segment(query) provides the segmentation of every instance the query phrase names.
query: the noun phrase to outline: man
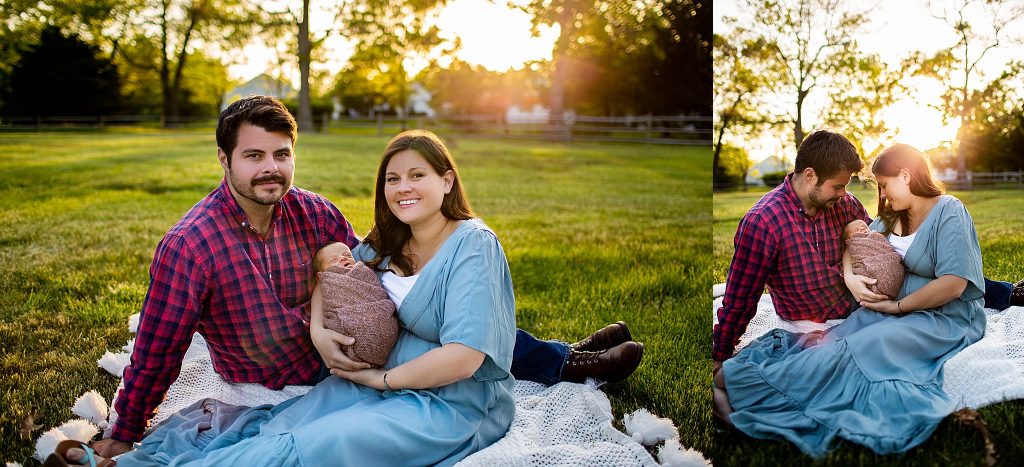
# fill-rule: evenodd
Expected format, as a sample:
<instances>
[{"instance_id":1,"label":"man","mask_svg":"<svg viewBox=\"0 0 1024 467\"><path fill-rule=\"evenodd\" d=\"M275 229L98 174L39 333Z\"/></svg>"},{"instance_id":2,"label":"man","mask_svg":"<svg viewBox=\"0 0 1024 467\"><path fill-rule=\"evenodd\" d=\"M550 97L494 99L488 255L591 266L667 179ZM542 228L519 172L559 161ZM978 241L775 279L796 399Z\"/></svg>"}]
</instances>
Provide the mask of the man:
<instances>
[{"instance_id":1,"label":"man","mask_svg":"<svg viewBox=\"0 0 1024 467\"><path fill-rule=\"evenodd\" d=\"M370 365L349 360L341 350L355 340L321 327L310 330L310 299L315 272L335 242L354 247L360 242L342 213L325 197L292 186L295 163L296 122L280 101L263 95L235 101L221 114L216 133L219 160L225 174L222 183L179 220L159 243L150 269L151 283L143 306L131 363L124 371L124 387L114 404L119 416L112 428L111 438L99 441L93 446L99 455L109 457L126 452L141 438L148 420L181 370L182 359L194 332L200 332L208 342L214 369L228 381L260 383L273 390L291 384L314 384L329 376L331 367L354 371ZM624 323L615 323L574 345L539 341L519 330L512 375L549 384L560 380L579 381L587 377L611 380L624 379L638 366L643 346L632 341Z\"/></svg>"},{"instance_id":2,"label":"man","mask_svg":"<svg viewBox=\"0 0 1024 467\"><path fill-rule=\"evenodd\" d=\"M756 311L757 304L766 286L772 298L776 313L785 320L810 320L818 322L847 317L864 300L875 302L887 298L866 288L875 280L854 275L852 290L848 290L843 278L841 232L849 222L860 220L870 223L871 219L863 206L846 188L853 174L863 169L863 164L854 146L842 135L825 130L817 130L808 135L798 148L794 172L787 175L784 182L761 198L745 215L738 226L734 240L735 252L728 272L723 305L718 311L719 323L714 327L712 348L713 372L717 375L723 361L732 357L736 345ZM999 309L1024 305L1024 280L1015 285L987 280L986 307Z\"/></svg>"}]
</instances>

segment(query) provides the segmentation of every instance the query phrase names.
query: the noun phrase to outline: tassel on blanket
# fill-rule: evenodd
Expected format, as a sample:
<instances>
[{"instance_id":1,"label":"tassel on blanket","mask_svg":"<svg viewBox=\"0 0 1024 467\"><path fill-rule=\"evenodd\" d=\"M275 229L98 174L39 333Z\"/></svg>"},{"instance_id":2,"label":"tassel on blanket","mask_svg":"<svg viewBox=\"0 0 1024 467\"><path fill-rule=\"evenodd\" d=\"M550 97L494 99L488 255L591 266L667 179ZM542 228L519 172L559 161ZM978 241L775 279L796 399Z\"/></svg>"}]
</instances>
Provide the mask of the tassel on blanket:
<instances>
[{"instance_id":1,"label":"tassel on blanket","mask_svg":"<svg viewBox=\"0 0 1024 467\"><path fill-rule=\"evenodd\" d=\"M140 313L134 313L129 318L129 333L136 334L138 329L140 318Z\"/></svg>"},{"instance_id":2,"label":"tassel on blanket","mask_svg":"<svg viewBox=\"0 0 1024 467\"><path fill-rule=\"evenodd\" d=\"M671 420L665 418L661 418L654 415L646 409L640 409L630 414L625 415L623 421L626 431L633 439L642 444L650 446L672 438L679 437L676 428Z\"/></svg>"},{"instance_id":3,"label":"tassel on blanket","mask_svg":"<svg viewBox=\"0 0 1024 467\"><path fill-rule=\"evenodd\" d=\"M719 284L714 284L712 290L713 294L713 298L721 297L725 295L726 283L721 283Z\"/></svg>"},{"instance_id":4,"label":"tassel on blanket","mask_svg":"<svg viewBox=\"0 0 1024 467\"><path fill-rule=\"evenodd\" d=\"M109 409L105 400L99 393L94 390L90 390L79 397L71 409L73 413L91 422L101 429L106 429L108 425L106 418Z\"/></svg>"},{"instance_id":5,"label":"tassel on blanket","mask_svg":"<svg viewBox=\"0 0 1024 467\"><path fill-rule=\"evenodd\" d=\"M86 443L88 442L99 433L99 429L92 423L87 420L81 419L76 419L67 422L56 428L64 433L68 439L79 441Z\"/></svg>"},{"instance_id":6,"label":"tassel on blanket","mask_svg":"<svg viewBox=\"0 0 1024 467\"><path fill-rule=\"evenodd\" d=\"M703 457L701 453L692 449L684 449L677 438L673 438L667 440L663 446L658 451L658 460L662 466L669 467L707 467L712 465L710 461Z\"/></svg>"},{"instance_id":7,"label":"tassel on blanket","mask_svg":"<svg viewBox=\"0 0 1024 467\"><path fill-rule=\"evenodd\" d=\"M102 357L97 362L99 366L113 375L119 378L123 376L123 372L125 368L130 362L130 357L128 353L120 353L114 354L107 350Z\"/></svg>"},{"instance_id":8,"label":"tassel on blanket","mask_svg":"<svg viewBox=\"0 0 1024 467\"><path fill-rule=\"evenodd\" d=\"M128 353L130 355L131 355L134 349L135 341L135 339L130 339L122 349Z\"/></svg>"},{"instance_id":9,"label":"tassel on blanket","mask_svg":"<svg viewBox=\"0 0 1024 467\"><path fill-rule=\"evenodd\" d=\"M35 456L38 460L43 461L51 454L54 452L56 447L59 442L69 439L65 433L57 428L54 428L42 434L36 442Z\"/></svg>"},{"instance_id":10,"label":"tassel on blanket","mask_svg":"<svg viewBox=\"0 0 1024 467\"><path fill-rule=\"evenodd\" d=\"M66 423L50 430L40 435L36 442L36 459L42 462L57 449L57 443L66 439L73 439L84 442L88 442L99 433L99 429L87 420L77 419Z\"/></svg>"},{"instance_id":11,"label":"tassel on blanket","mask_svg":"<svg viewBox=\"0 0 1024 467\"><path fill-rule=\"evenodd\" d=\"M67 422L60 426L47 431L40 436L36 443L35 455L38 460L43 461L51 454L55 451L56 445L62 441L72 439L86 443L99 433L99 429L87 420L79 419L75 419Z\"/></svg>"}]
</instances>

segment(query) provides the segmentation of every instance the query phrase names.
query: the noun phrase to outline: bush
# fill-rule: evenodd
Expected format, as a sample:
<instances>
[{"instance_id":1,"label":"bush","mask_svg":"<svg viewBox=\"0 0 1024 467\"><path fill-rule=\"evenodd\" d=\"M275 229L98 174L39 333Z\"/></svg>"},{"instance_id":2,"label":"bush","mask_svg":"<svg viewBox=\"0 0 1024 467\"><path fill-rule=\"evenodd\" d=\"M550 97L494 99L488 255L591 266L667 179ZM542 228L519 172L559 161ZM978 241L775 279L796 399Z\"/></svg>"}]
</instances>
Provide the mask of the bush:
<instances>
[{"instance_id":1,"label":"bush","mask_svg":"<svg viewBox=\"0 0 1024 467\"><path fill-rule=\"evenodd\" d=\"M765 174L761 176L762 181L769 187L774 187L782 183L789 172L783 171L778 171L776 172L770 172Z\"/></svg>"}]
</instances>

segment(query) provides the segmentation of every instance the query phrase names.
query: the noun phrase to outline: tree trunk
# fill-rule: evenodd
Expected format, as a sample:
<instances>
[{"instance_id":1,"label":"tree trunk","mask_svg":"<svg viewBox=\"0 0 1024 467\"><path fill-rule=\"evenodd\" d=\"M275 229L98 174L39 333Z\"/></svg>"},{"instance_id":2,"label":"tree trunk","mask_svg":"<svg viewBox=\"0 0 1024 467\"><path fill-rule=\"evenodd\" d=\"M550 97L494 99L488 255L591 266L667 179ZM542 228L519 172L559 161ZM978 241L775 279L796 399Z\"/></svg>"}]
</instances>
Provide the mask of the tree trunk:
<instances>
[{"instance_id":1,"label":"tree trunk","mask_svg":"<svg viewBox=\"0 0 1024 467\"><path fill-rule=\"evenodd\" d=\"M170 97L171 91L170 84L169 59L167 58L168 36L168 32L167 15L170 2L166 0L162 2L161 21L161 56L160 73L162 104L162 110L161 121L166 128L169 124L168 117L170 114Z\"/></svg>"},{"instance_id":2,"label":"tree trunk","mask_svg":"<svg viewBox=\"0 0 1024 467\"><path fill-rule=\"evenodd\" d=\"M303 6L302 19L299 24L298 43L298 54L300 73L300 85L297 122L299 130L303 132L310 132L314 131L314 126L312 116L311 102L309 81L310 77L310 72L311 50L312 46L309 35L309 0L303 0Z\"/></svg>"},{"instance_id":3,"label":"tree trunk","mask_svg":"<svg viewBox=\"0 0 1024 467\"><path fill-rule=\"evenodd\" d=\"M808 91L798 90L797 108L794 132L795 149L798 149L804 138L804 133L802 127L802 106Z\"/></svg>"},{"instance_id":4,"label":"tree trunk","mask_svg":"<svg viewBox=\"0 0 1024 467\"><path fill-rule=\"evenodd\" d=\"M550 107L549 122L561 131L564 124L565 79L567 72L566 55L571 42L574 28L571 23L574 15L570 4L566 4L558 16L558 21L560 28L560 35L556 42L553 55L554 68L552 78L549 103Z\"/></svg>"},{"instance_id":5,"label":"tree trunk","mask_svg":"<svg viewBox=\"0 0 1024 467\"><path fill-rule=\"evenodd\" d=\"M192 9L190 13L189 24L185 32L178 54L174 77L173 81L170 84L170 92L167 97L170 103L168 116L176 121L180 116L180 99L179 99L182 82L183 70L187 60L187 48L192 34L197 24L201 19L197 16L201 14L197 9Z\"/></svg>"}]
</instances>

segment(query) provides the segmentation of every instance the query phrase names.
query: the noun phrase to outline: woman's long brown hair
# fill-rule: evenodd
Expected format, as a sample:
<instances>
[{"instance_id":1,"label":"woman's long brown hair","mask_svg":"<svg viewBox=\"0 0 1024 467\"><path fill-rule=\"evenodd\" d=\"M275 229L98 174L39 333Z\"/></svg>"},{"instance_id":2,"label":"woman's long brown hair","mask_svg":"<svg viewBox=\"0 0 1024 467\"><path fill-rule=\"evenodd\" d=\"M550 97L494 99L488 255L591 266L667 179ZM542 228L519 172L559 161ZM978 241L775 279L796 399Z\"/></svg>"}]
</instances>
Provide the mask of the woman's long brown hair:
<instances>
[{"instance_id":1,"label":"woman's long brown hair","mask_svg":"<svg viewBox=\"0 0 1024 467\"><path fill-rule=\"evenodd\" d=\"M872 165L871 171L876 176L896 177L903 168L910 173L909 190L914 195L924 197L935 197L944 194L944 185L933 177L929 161L922 152L911 146L904 144L896 144L881 152ZM878 187L878 209L877 214L883 221L886 235L893 232L898 221L905 236L909 230L909 210L895 211L887 200L882 198L882 189Z\"/></svg>"},{"instance_id":2,"label":"woman's long brown hair","mask_svg":"<svg viewBox=\"0 0 1024 467\"><path fill-rule=\"evenodd\" d=\"M407 150L414 150L425 159L439 176L443 176L450 169L454 175L452 187L449 193L444 196L441 207L441 214L452 220L463 220L475 217L462 186L458 169L448 150L440 138L432 132L424 130L409 130L396 135L387 145L381 159L377 172L374 195L374 225L364 240L379 254L375 259L367 263L371 268L379 269L383 259L390 256L392 264L407 274L412 271L411 260L404 252L406 244L411 237L410 227L395 216L388 205L384 190L387 167L392 157L398 153Z\"/></svg>"}]
</instances>

